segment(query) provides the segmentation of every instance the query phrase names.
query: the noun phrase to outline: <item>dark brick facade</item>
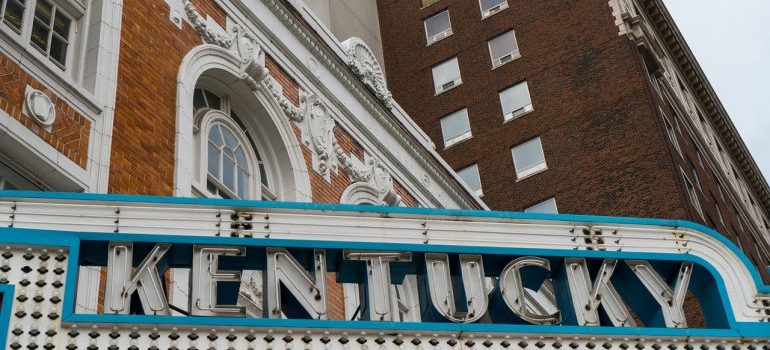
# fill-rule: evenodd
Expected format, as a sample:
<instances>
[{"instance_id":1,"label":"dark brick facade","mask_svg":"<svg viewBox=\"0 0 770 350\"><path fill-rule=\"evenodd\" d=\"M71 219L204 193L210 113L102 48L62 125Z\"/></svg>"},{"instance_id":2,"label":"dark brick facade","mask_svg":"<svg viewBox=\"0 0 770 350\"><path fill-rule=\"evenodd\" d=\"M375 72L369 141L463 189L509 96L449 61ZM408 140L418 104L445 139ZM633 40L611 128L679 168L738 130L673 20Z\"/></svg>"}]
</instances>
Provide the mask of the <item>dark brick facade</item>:
<instances>
[{"instance_id":1,"label":"dark brick facade","mask_svg":"<svg viewBox=\"0 0 770 350\"><path fill-rule=\"evenodd\" d=\"M388 84L395 98L437 144L439 151L456 170L478 162L485 202L493 209L519 211L554 196L560 213L684 219L701 223L716 229L741 246L757 265L764 279L770 278L767 269L770 259L752 248L758 244L741 227L731 203L726 203L716 186L713 169L707 164L700 165L691 138L683 127L675 128L683 156L672 146L658 111L660 106L674 124L670 109L649 82L639 49L625 36L620 36L610 7L606 1L573 1L547 2L508 0L509 8L485 19L481 18L478 1L443 0L421 9L419 0L379 0L378 5ZM541 138L548 169L533 176L517 181L510 148L537 136ZM523 80L528 83L534 111L508 122L503 122L498 92ZM440 122L442 116L467 107L473 137L444 150ZM521 57L493 70L486 41L511 29L515 30ZM439 62L457 56L463 84L435 97L431 68ZM423 20L445 9L449 11L453 34L427 47ZM695 165L700 185L697 192L704 215L700 215L690 201L680 167L692 181L691 164Z\"/></svg>"}]
</instances>

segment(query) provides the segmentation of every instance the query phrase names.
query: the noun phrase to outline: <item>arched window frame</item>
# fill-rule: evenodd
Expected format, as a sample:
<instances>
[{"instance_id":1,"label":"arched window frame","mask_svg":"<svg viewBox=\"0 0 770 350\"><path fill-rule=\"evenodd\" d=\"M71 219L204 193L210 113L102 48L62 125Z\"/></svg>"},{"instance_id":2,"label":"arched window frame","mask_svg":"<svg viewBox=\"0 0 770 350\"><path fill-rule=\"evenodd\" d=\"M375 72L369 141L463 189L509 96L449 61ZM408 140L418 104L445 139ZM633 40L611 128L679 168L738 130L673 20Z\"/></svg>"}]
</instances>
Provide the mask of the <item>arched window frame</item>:
<instances>
[{"instance_id":1,"label":"arched window frame","mask_svg":"<svg viewBox=\"0 0 770 350\"><path fill-rule=\"evenodd\" d=\"M259 160L250 141L240 126L232 118L230 114L222 110L207 108L203 108L196 113L197 136L196 140L198 160L196 181L193 182L194 189L201 195L213 197L218 195L209 189L208 182L213 183L217 190L224 192L227 197L245 199L261 199L263 189L259 167ZM208 151L209 136L212 129L218 126L223 127L231 132L244 150L248 167L249 179L249 189L247 198L241 198L217 178L208 173Z\"/></svg>"}]
</instances>

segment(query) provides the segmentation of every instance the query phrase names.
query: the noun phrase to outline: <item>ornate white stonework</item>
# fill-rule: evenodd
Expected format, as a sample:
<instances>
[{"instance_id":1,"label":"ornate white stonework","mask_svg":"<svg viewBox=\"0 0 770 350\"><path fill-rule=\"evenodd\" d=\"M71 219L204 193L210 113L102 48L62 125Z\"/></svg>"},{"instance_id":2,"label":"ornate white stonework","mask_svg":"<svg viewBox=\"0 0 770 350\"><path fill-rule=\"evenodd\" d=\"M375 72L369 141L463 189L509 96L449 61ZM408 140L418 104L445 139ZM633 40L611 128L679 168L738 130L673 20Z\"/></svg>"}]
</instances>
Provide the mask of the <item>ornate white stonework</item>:
<instances>
[{"instance_id":1,"label":"ornate white stonework","mask_svg":"<svg viewBox=\"0 0 770 350\"><path fill-rule=\"evenodd\" d=\"M188 20L193 28L202 38L206 43L213 44L229 49L232 45L234 40L233 36L226 33L221 33L221 31L214 28L206 18L198 12L196 7L188 0L186 0L184 8Z\"/></svg>"},{"instance_id":2,"label":"ornate white stonework","mask_svg":"<svg viewBox=\"0 0 770 350\"><path fill-rule=\"evenodd\" d=\"M296 123L302 132L302 141L312 152L312 168L327 180L331 182L331 172L336 171L338 163L353 182L365 182L376 188L384 202L390 205L398 205L402 199L394 192L391 174L380 160L369 158L363 164L355 157L345 152L338 144L334 135L335 120L331 112L318 96L301 91L299 108L283 95L283 87L274 77L270 75L265 63L265 54L255 36L242 26L236 24L230 33L222 33L206 20L189 0L185 0L185 11L187 19L207 44L217 45L229 51L240 60L242 73L241 78L254 90L263 89L274 99L288 119ZM357 38L351 38L342 43L348 56L348 64L364 83L370 87L389 109L393 104L392 97L387 89L382 71L373 54L363 41Z\"/></svg>"},{"instance_id":3,"label":"ornate white stonework","mask_svg":"<svg viewBox=\"0 0 770 350\"><path fill-rule=\"evenodd\" d=\"M393 99L391 94L387 87L382 69L374 54L364 41L356 37L350 37L341 44L347 56L346 59L348 65L353 71L376 95L385 105L388 109L393 107Z\"/></svg>"},{"instance_id":4,"label":"ornate white stonework","mask_svg":"<svg viewBox=\"0 0 770 350\"><path fill-rule=\"evenodd\" d=\"M45 128L50 129L56 118L55 106L49 97L43 92L35 89L28 85L27 85L25 93L24 104L25 102L25 112L36 122Z\"/></svg>"},{"instance_id":5,"label":"ornate white stonework","mask_svg":"<svg viewBox=\"0 0 770 350\"><path fill-rule=\"evenodd\" d=\"M368 184L377 190L380 202L384 203L391 206L397 206L401 203L401 198L394 190L392 177L385 167L384 164L375 158L367 156L363 163L356 157L343 151L336 139L334 143L335 154L340 168L346 173L352 182L359 182Z\"/></svg>"},{"instance_id":6,"label":"ornate white stonework","mask_svg":"<svg viewBox=\"0 0 770 350\"><path fill-rule=\"evenodd\" d=\"M335 136L334 135L334 128L336 124L330 112L323 102L322 103L316 95L308 94L303 94L300 98L300 103L303 119L297 123L302 131L302 142L312 151L312 163L313 169L320 173L329 181L331 172L336 169L336 163L333 156Z\"/></svg>"}]
</instances>

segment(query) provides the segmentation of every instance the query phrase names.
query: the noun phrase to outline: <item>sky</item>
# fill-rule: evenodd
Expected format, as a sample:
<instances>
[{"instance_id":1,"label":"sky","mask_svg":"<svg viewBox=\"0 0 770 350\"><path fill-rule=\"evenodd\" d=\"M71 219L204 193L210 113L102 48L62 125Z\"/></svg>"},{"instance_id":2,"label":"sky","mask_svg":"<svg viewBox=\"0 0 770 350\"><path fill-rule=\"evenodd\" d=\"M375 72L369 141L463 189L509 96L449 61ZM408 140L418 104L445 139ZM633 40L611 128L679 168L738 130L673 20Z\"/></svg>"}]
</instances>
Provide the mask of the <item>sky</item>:
<instances>
[{"instance_id":1,"label":"sky","mask_svg":"<svg viewBox=\"0 0 770 350\"><path fill-rule=\"evenodd\" d=\"M664 0L664 2L717 94L766 179L770 180L770 32L767 28L767 19L770 14L770 0Z\"/></svg>"}]
</instances>

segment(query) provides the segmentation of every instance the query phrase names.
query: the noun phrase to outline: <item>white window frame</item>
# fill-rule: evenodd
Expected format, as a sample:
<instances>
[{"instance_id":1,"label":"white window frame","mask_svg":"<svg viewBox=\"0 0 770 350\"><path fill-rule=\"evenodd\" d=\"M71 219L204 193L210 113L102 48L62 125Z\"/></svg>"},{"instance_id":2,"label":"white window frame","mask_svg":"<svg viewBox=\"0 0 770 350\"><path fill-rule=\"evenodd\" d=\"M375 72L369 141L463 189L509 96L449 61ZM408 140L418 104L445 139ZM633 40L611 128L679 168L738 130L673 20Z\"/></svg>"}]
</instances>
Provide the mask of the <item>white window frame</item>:
<instances>
[{"instance_id":1,"label":"white window frame","mask_svg":"<svg viewBox=\"0 0 770 350\"><path fill-rule=\"evenodd\" d=\"M516 35L515 30L511 29L492 38L487 41L488 50L492 64L492 69L495 69L506 64L515 60L521 56ZM496 39L508 34L508 33L512 33L514 42L514 50L505 54L501 57L497 58L493 57L492 50L492 42Z\"/></svg>"},{"instance_id":2,"label":"white window frame","mask_svg":"<svg viewBox=\"0 0 770 350\"><path fill-rule=\"evenodd\" d=\"M504 114L503 119L504 123L513 120L517 119L522 116L531 112L534 111L532 100L527 81L525 80L510 86L505 89L500 91L498 94L502 109L503 103L503 93L520 85L524 84L526 89L529 102L530 103L520 108Z\"/></svg>"},{"instance_id":3,"label":"white window frame","mask_svg":"<svg viewBox=\"0 0 770 350\"><path fill-rule=\"evenodd\" d=\"M445 149L450 147L461 142L472 138L472 133L467 108L463 108L447 115L441 118L440 122L441 126L442 134L442 138L444 141L444 145ZM449 139L446 138L444 123L444 121L451 117L463 113L463 111L468 125L468 130L465 132Z\"/></svg>"},{"instance_id":4,"label":"white window frame","mask_svg":"<svg viewBox=\"0 0 770 350\"><path fill-rule=\"evenodd\" d=\"M557 214L559 213L557 204L555 200L555 196L530 206L523 211L526 213L543 213L545 212L535 211L533 209L544 204L551 202L553 203L553 207L555 211L554 213L544 213L547 214Z\"/></svg>"},{"instance_id":5,"label":"white window frame","mask_svg":"<svg viewBox=\"0 0 770 350\"><path fill-rule=\"evenodd\" d=\"M426 38L426 46L429 46L450 36L453 34L451 18L448 8L444 10L434 14L423 21ZM428 20L445 13L446 13L447 19L449 23L449 27L443 31L435 34L433 36L429 36L428 29Z\"/></svg>"},{"instance_id":6,"label":"white window frame","mask_svg":"<svg viewBox=\"0 0 770 350\"><path fill-rule=\"evenodd\" d=\"M682 174L688 196L691 202L700 216L705 219L702 207L698 198L696 187L687 175L684 169L680 167L681 174Z\"/></svg>"},{"instance_id":7,"label":"white window frame","mask_svg":"<svg viewBox=\"0 0 770 350\"><path fill-rule=\"evenodd\" d=\"M277 200L277 191L271 187L275 186L274 175L270 176L272 169L266 167L265 171L269 187L263 184L259 157L255 154L259 151L262 157L268 156L262 152L264 145L252 145L250 141L239 124L231 116L232 103L229 95L221 95L217 93L217 89L207 89L207 86L199 86L195 89L207 90L220 98L220 109L202 108L195 113L195 146L197 151L196 156L197 161L192 193L199 196L210 197L217 197L207 187L209 178L208 171L208 133L213 123L219 123L227 126L240 142L245 145L247 161L250 167L249 172L251 176L249 194L251 200ZM227 195L236 198L240 198L224 186L218 186L218 190L223 190ZM260 149L252 149L256 146ZM262 162L266 161L263 157Z\"/></svg>"},{"instance_id":8,"label":"white window frame","mask_svg":"<svg viewBox=\"0 0 770 350\"><path fill-rule=\"evenodd\" d=\"M433 66L431 70L434 83L435 96L455 88L458 86L462 85L462 76L461 71L459 65L459 61L457 57L453 57ZM450 62L455 62L457 67L458 76L455 80L449 81L445 83L440 86L438 86L436 79L436 68L446 64L450 64Z\"/></svg>"},{"instance_id":9,"label":"white window frame","mask_svg":"<svg viewBox=\"0 0 770 350\"><path fill-rule=\"evenodd\" d=\"M511 148L511 153L517 177L517 181L520 181L524 179L532 176L548 169L544 153L544 150L542 146L542 142L540 137L536 137L521 143ZM516 163L515 150L519 147L524 145L530 142L534 142L538 142L540 153L542 156L542 161L524 169L519 169Z\"/></svg>"},{"instance_id":10,"label":"white window frame","mask_svg":"<svg viewBox=\"0 0 770 350\"><path fill-rule=\"evenodd\" d=\"M483 189L483 185L481 182L480 174L478 168L478 162L473 164L465 167L461 169L457 170L458 175L462 180L462 176L459 174L462 172L468 171L472 169L475 169L475 174L478 179L478 180L480 187L476 189L471 188L469 184L463 180L467 186L477 194L477 196L482 197L484 196Z\"/></svg>"},{"instance_id":11,"label":"white window frame","mask_svg":"<svg viewBox=\"0 0 770 350\"><path fill-rule=\"evenodd\" d=\"M485 19L506 9L509 8L508 0L503 0L497 5L487 10L483 10L481 0L479 0L479 8L481 12L481 19Z\"/></svg>"},{"instance_id":12,"label":"white window frame","mask_svg":"<svg viewBox=\"0 0 770 350\"><path fill-rule=\"evenodd\" d=\"M66 76L74 80L80 80L82 52L84 40L83 22L86 17L86 9L75 6L75 2L64 0L46 0L55 8L71 21L67 41L66 62L62 65L50 58L48 50L44 53L31 42L32 29L35 19L35 11L38 0L26 0L20 32L13 29L0 18L0 34L14 41L41 63L58 75ZM0 16L4 16L4 12L9 0L5 0L4 5L0 10ZM47 47L50 49L50 39ZM55 30L50 27L50 31Z\"/></svg>"},{"instance_id":13,"label":"white window frame","mask_svg":"<svg viewBox=\"0 0 770 350\"><path fill-rule=\"evenodd\" d=\"M201 111L200 132L200 156L201 186L200 191L206 194L207 197L216 197L217 193L213 193L207 188L210 181L219 191L225 193L229 198L257 200L261 199L261 181L257 158L248 139L240 128L229 115L220 110L209 109ZM222 126L228 129L235 137L237 141L245 151L248 165L248 172L250 176L248 198L242 198L236 193L222 183L220 179L208 173L208 154L209 132L216 125Z\"/></svg>"}]
</instances>

